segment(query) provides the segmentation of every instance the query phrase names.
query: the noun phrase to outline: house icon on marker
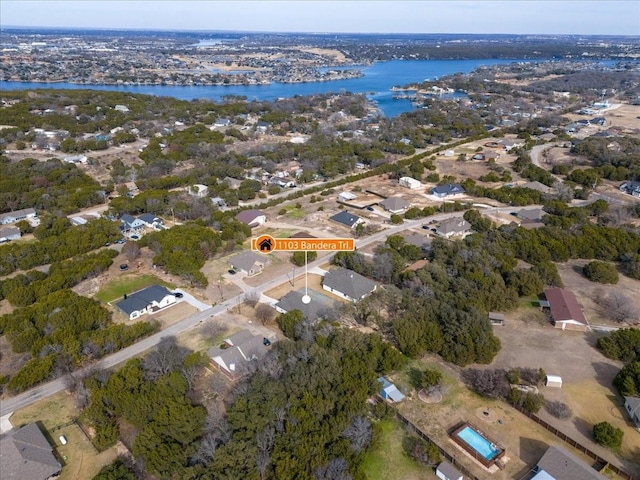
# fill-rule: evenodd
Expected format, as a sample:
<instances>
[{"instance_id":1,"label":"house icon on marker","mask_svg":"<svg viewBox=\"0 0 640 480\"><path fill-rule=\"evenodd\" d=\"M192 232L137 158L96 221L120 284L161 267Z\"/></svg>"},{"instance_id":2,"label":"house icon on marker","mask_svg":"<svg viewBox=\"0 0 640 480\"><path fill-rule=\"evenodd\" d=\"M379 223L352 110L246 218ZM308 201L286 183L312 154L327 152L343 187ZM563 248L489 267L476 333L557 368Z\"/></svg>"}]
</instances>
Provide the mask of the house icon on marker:
<instances>
[{"instance_id":1,"label":"house icon on marker","mask_svg":"<svg viewBox=\"0 0 640 480\"><path fill-rule=\"evenodd\" d=\"M262 252L270 252L273 248L274 247L272 239L268 238L264 239L258 243L259 250Z\"/></svg>"}]
</instances>

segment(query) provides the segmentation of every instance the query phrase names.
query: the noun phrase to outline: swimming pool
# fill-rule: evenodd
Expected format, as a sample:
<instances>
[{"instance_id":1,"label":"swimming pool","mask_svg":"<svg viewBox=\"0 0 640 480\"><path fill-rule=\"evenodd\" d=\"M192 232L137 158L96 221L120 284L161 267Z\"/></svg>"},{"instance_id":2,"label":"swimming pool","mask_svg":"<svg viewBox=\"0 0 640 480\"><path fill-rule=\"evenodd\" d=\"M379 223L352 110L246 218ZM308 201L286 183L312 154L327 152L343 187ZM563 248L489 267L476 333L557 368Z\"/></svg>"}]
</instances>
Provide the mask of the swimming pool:
<instances>
[{"instance_id":1,"label":"swimming pool","mask_svg":"<svg viewBox=\"0 0 640 480\"><path fill-rule=\"evenodd\" d=\"M463 440L487 460L494 458L500 451L498 448L468 425L464 429L457 433L458 437Z\"/></svg>"},{"instance_id":2,"label":"swimming pool","mask_svg":"<svg viewBox=\"0 0 640 480\"><path fill-rule=\"evenodd\" d=\"M500 458L504 455L505 451L489 439L471 424L467 422L455 429L451 434L451 438L459 445L487 468L491 466Z\"/></svg>"}]
</instances>

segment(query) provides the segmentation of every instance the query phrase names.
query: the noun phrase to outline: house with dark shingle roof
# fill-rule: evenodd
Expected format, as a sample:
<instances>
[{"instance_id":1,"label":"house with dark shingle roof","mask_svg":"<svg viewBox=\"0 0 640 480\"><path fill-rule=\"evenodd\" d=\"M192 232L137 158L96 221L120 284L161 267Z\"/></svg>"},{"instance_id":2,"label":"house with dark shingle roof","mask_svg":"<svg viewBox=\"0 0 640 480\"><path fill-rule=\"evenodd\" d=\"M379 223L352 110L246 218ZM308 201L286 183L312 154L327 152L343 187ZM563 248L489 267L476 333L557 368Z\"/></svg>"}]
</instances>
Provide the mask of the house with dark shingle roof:
<instances>
[{"instance_id":1,"label":"house with dark shingle roof","mask_svg":"<svg viewBox=\"0 0 640 480\"><path fill-rule=\"evenodd\" d=\"M437 234L444 237L449 238L453 236L461 236L465 234L471 230L471 224L465 220L461 217L453 217L448 219L443 220L437 228L436 231Z\"/></svg>"},{"instance_id":2,"label":"house with dark shingle roof","mask_svg":"<svg viewBox=\"0 0 640 480\"><path fill-rule=\"evenodd\" d=\"M153 314L160 310L176 303L176 298L174 294L168 291L165 287L158 285L153 285L130 295L125 295L125 298L116 304L116 305L131 321L145 314Z\"/></svg>"},{"instance_id":3,"label":"house with dark shingle roof","mask_svg":"<svg viewBox=\"0 0 640 480\"><path fill-rule=\"evenodd\" d=\"M465 192L464 188L459 184L448 184L444 185L439 185L431 189L430 193L435 196L440 198L444 198L450 196L464 194Z\"/></svg>"},{"instance_id":4,"label":"house with dark shingle roof","mask_svg":"<svg viewBox=\"0 0 640 480\"><path fill-rule=\"evenodd\" d=\"M30 423L15 431L9 431L0 441L0 472L2 479L31 480L44 480L56 477L63 468L54 455L52 447L36 423Z\"/></svg>"},{"instance_id":5,"label":"house with dark shingle roof","mask_svg":"<svg viewBox=\"0 0 640 480\"><path fill-rule=\"evenodd\" d=\"M121 217L121 230L125 233L131 232L136 233L140 231L144 228L144 222L141 220L129 214L123 214Z\"/></svg>"},{"instance_id":6,"label":"house with dark shingle roof","mask_svg":"<svg viewBox=\"0 0 640 480\"><path fill-rule=\"evenodd\" d=\"M280 313L287 313L295 310L299 310L307 320L314 321L322 317L326 313L327 307L312 297L310 303L305 304L301 301L304 295L302 292L294 291L290 291L281 298L273 307Z\"/></svg>"},{"instance_id":7,"label":"house with dark shingle roof","mask_svg":"<svg viewBox=\"0 0 640 480\"><path fill-rule=\"evenodd\" d=\"M544 293L548 303L550 315L555 327L564 330L572 330L585 331L590 330L589 324L573 292L560 288L556 287L545 289Z\"/></svg>"},{"instance_id":8,"label":"house with dark shingle roof","mask_svg":"<svg viewBox=\"0 0 640 480\"><path fill-rule=\"evenodd\" d=\"M536 474L530 480L606 480L606 477L572 454L562 447L557 445L554 445L549 447L532 471Z\"/></svg>"},{"instance_id":9,"label":"house with dark shingle roof","mask_svg":"<svg viewBox=\"0 0 640 480\"><path fill-rule=\"evenodd\" d=\"M163 223L162 219L150 213L145 213L138 216L138 219L146 226L150 228L159 229Z\"/></svg>"},{"instance_id":10,"label":"house with dark shingle roof","mask_svg":"<svg viewBox=\"0 0 640 480\"><path fill-rule=\"evenodd\" d=\"M355 228L359 224L364 223L363 219L345 210L333 216L329 219L350 228Z\"/></svg>"},{"instance_id":11,"label":"house with dark shingle roof","mask_svg":"<svg viewBox=\"0 0 640 480\"><path fill-rule=\"evenodd\" d=\"M629 415L631 420L638 429L640 429L640 397L634 397L628 396L624 397L625 401L625 408Z\"/></svg>"},{"instance_id":12,"label":"house with dark shingle roof","mask_svg":"<svg viewBox=\"0 0 640 480\"><path fill-rule=\"evenodd\" d=\"M340 268L328 271L323 278L323 289L337 295L350 301L356 303L376 290L377 284L373 281L351 270Z\"/></svg>"},{"instance_id":13,"label":"house with dark shingle roof","mask_svg":"<svg viewBox=\"0 0 640 480\"><path fill-rule=\"evenodd\" d=\"M243 272L250 276L256 275L262 272L267 262L266 256L250 251L244 251L234 256L229 259L229 265L235 269Z\"/></svg>"}]
</instances>

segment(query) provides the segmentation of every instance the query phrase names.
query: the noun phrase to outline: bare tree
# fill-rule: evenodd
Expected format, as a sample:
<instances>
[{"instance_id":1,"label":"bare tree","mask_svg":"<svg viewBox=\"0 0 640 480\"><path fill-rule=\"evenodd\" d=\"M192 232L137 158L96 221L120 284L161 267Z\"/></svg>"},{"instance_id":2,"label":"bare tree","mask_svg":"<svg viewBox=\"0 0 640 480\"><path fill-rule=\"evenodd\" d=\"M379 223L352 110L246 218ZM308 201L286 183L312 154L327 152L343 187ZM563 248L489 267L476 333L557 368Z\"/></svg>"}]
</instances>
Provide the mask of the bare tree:
<instances>
[{"instance_id":1,"label":"bare tree","mask_svg":"<svg viewBox=\"0 0 640 480\"><path fill-rule=\"evenodd\" d=\"M156 349L144 357L143 364L146 377L150 380L155 380L181 367L184 359L189 353L186 348L178 346L174 337L163 337Z\"/></svg>"},{"instance_id":2,"label":"bare tree","mask_svg":"<svg viewBox=\"0 0 640 480\"><path fill-rule=\"evenodd\" d=\"M228 329L226 326L220 319L214 319L205 321L200 328L200 334L205 338L214 340Z\"/></svg>"},{"instance_id":3,"label":"bare tree","mask_svg":"<svg viewBox=\"0 0 640 480\"><path fill-rule=\"evenodd\" d=\"M568 405L560 401L548 401L545 405L545 409L552 415L557 418L562 419L566 419L572 417L572 411Z\"/></svg>"},{"instance_id":4,"label":"bare tree","mask_svg":"<svg viewBox=\"0 0 640 480\"><path fill-rule=\"evenodd\" d=\"M140 252L140 248L136 242L130 241L125 243L122 249L122 253L124 253L128 261L131 262L139 257Z\"/></svg>"},{"instance_id":5,"label":"bare tree","mask_svg":"<svg viewBox=\"0 0 640 480\"><path fill-rule=\"evenodd\" d=\"M352 476L348 472L348 463L342 458L335 458L330 460L326 466L319 467L314 470L314 476L316 480L352 480Z\"/></svg>"},{"instance_id":6,"label":"bare tree","mask_svg":"<svg viewBox=\"0 0 640 480\"><path fill-rule=\"evenodd\" d=\"M631 298L624 294L618 291L613 291L602 297L599 302L600 308L603 314L608 316L615 321L620 323L637 318L637 312L635 307Z\"/></svg>"},{"instance_id":7,"label":"bare tree","mask_svg":"<svg viewBox=\"0 0 640 480\"><path fill-rule=\"evenodd\" d=\"M270 456L275 442L275 430L270 425L256 436L256 445L257 449L256 464L261 480L265 480L266 472L271 460Z\"/></svg>"},{"instance_id":8,"label":"bare tree","mask_svg":"<svg viewBox=\"0 0 640 480\"><path fill-rule=\"evenodd\" d=\"M260 303L255 306L255 315L257 320L261 321L262 324L265 325L272 321L275 315L275 310L270 306L264 303Z\"/></svg>"},{"instance_id":9,"label":"bare tree","mask_svg":"<svg viewBox=\"0 0 640 480\"><path fill-rule=\"evenodd\" d=\"M260 294L254 291L247 293L244 297L244 303L251 307L255 307L258 303L260 298Z\"/></svg>"},{"instance_id":10,"label":"bare tree","mask_svg":"<svg viewBox=\"0 0 640 480\"><path fill-rule=\"evenodd\" d=\"M366 417L358 416L353 418L351 425L342 432L342 436L350 440L352 449L357 452L361 452L367 447L371 440L372 436L372 429L371 424Z\"/></svg>"}]
</instances>

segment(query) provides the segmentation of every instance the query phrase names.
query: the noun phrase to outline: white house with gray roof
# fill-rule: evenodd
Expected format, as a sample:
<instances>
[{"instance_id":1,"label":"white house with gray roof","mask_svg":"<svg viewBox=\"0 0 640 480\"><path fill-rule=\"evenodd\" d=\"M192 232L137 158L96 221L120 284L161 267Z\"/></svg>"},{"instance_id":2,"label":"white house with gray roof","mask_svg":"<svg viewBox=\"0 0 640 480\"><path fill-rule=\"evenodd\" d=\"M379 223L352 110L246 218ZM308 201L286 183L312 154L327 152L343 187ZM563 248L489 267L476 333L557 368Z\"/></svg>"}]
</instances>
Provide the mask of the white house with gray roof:
<instances>
[{"instance_id":1,"label":"white house with gray roof","mask_svg":"<svg viewBox=\"0 0 640 480\"><path fill-rule=\"evenodd\" d=\"M448 219L443 220L440 224L436 229L436 233L441 236L448 238L455 236L461 236L469 232L472 226L465 220L461 217L453 217Z\"/></svg>"},{"instance_id":2,"label":"white house with gray roof","mask_svg":"<svg viewBox=\"0 0 640 480\"><path fill-rule=\"evenodd\" d=\"M32 219L37 218L37 214L34 208L27 208L6 213L0 214L0 224L5 225L17 222L23 220L28 220Z\"/></svg>"},{"instance_id":3,"label":"white house with gray roof","mask_svg":"<svg viewBox=\"0 0 640 480\"><path fill-rule=\"evenodd\" d=\"M410 203L402 198L398 197L390 197L380 202L380 206L381 206L387 211L393 214L399 214L403 212L410 207Z\"/></svg>"},{"instance_id":4,"label":"white house with gray roof","mask_svg":"<svg viewBox=\"0 0 640 480\"><path fill-rule=\"evenodd\" d=\"M12 226L6 227L0 227L0 243L2 243L13 240L19 239L21 236L21 232L19 228Z\"/></svg>"},{"instance_id":5,"label":"white house with gray roof","mask_svg":"<svg viewBox=\"0 0 640 480\"><path fill-rule=\"evenodd\" d=\"M341 297L351 302L356 303L372 293L377 288L377 284L373 281L351 270L341 268L328 271L323 278L323 289Z\"/></svg>"},{"instance_id":6,"label":"white house with gray roof","mask_svg":"<svg viewBox=\"0 0 640 480\"><path fill-rule=\"evenodd\" d=\"M0 474L3 479L15 479L44 480L55 478L63 468L54 455L52 447L36 423L30 423L17 430L8 433L0 439Z\"/></svg>"},{"instance_id":7,"label":"white house with gray roof","mask_svg":"<svg viewBox=\"0 0 640 480\"><path fill-rule=\"evenodd\" d=\"M145 314L152 314L176 303L176 298L174 294L168 291L165 287L158 285L153 285L144 289L129 295L125 295L124 299L115 304L131 321Z\"/></svg>"},{"instance_id":8,"label":"white house with gray roof","mask_svg":"<svg viewBox=\"0 0 640 480\"><path fill-rule=\"evenodd\" d=\"M224 340L223 346L211 347L207 352L210 359L221 371L233 379L238 378L248 372L250 362L259 361L268 353L271 340L267 343L264 337L258 335L254 335L248 330L242 330Z\"/></svg>"},{"instance_id":9,"label":"white house with gray roof","mask_svg":"<svg viewBox=\"0 0 640 480\"><path fill-rule=\"evenodd\" d=\"M439 198L443 198L451 196L460 195L465 193L464 188L459 184L448 184L444 185L439 185L431 189L430 193L435 196Z\"/></svg>"},{"instance_id":10,"label":"white house with gray roof","mask_svg":"<svg viewBox=\"0 0 640 480\"><path fill-rule=\"evenodd\" d=\"M636 428L640 429L640 397L633 397L629 396L624 398L625 402L624 406Z\"/></svg>"},{"instance_id":11,"label":"white house with gray roof","mask_svg":"<svg viewBox=\"0 0 640 480\"><path fill-rule=\"evenodd\" d=\"M243 272L249 276L253 276L261 273L267 263L267 259L264 255L250 251L244 251L234 256L229 259L229 264L232 268Z\"/></svg>"},{"instance_id":12,"label":"white house with gray roof","mask_svg":"<svg viewBox=\"0 0 640 480\"><path fill-rule=\"evenodd\" d=\"M563 447L556 445L549 447L534 469L535 474L530 480L606 480L606 477L566 450Z\"/></svg>"},{"instance_id":13,"label":"white house with gray roof","mask_svg":"<svg viewBox=\"0 0 640 480\"><path fill-rule=\"evenodd\" d=\"M302 301L304 294L297 291L290 291L281 298L274 306L275 310L280 313L287 313L294 310L299 310L305 318L311 321L314 321L320 318L325 314L327 307L317 300L312 297L310 303L305 304Z\"/></svg>"}]
</instances>

